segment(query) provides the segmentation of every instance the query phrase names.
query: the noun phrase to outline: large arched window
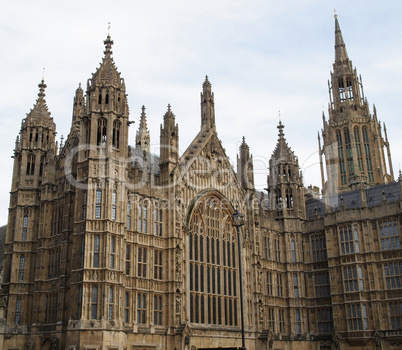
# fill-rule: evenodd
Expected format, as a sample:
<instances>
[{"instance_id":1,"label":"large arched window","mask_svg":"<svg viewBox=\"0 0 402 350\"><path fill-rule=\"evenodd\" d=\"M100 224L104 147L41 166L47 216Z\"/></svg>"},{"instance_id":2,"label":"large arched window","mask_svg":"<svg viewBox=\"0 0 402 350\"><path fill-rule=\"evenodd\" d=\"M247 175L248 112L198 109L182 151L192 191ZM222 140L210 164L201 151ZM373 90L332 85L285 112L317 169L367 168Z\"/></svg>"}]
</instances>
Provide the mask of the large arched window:
<instances>
[{"instance_id":1,"label":"large arched window","mask_svg":"<svg viewBox=\"0 0 402 350\"><path fill-rule=\"evenodd\" d=\"M238 325L237 307L238 303L238 271L236 231L233 226L228 204L215 197L206 197L205 199L199 200L192 214L189 225L189 246L190 268L189 280L190 298L190 321L194 323L220 325Z\"/></svg>"}]
</instances>

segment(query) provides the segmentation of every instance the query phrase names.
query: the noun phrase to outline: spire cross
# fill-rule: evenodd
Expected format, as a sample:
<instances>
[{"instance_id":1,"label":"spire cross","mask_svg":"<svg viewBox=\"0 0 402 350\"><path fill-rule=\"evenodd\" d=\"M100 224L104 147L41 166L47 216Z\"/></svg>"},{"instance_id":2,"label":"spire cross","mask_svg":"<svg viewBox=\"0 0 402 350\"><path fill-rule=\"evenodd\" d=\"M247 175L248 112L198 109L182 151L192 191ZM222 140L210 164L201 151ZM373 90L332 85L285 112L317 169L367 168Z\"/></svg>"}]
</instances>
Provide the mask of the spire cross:
<instances>
[{"instance_id":1,"label":"spire cross","mask_svg":"<svg viewBox=\"0 0 402 350\"><path fill-rule=\"evenodd\" d=\"M110 36L110 32L111 24L112 23L108 22L108 36Z\"/></svg>"}]
</instances>

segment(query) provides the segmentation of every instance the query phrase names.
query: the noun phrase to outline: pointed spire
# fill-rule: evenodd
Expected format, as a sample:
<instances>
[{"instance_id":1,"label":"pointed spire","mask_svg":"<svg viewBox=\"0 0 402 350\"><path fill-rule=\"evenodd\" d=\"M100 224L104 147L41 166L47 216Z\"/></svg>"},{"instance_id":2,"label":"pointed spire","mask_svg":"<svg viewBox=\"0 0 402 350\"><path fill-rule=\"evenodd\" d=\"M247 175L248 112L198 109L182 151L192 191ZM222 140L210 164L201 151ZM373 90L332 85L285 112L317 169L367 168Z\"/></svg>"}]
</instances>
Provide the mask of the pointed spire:
<instances>
[{"instance_id":1,"label":"pointed spire","mask_svg":"<svg viewBox=\"0 0 402 350\"><path fill-rule=\"evenodd\" d=\"M249 148L249 147L245 140L245 138L243 135L242 139L242 143L240 144L240 148L241 152L243 150L247 150L248 152Z\"/></svg>"},{"instance_id":2,"label":"pointed spire","mask_svg":"<svg viewBox=\"0 0 402 350\"><path fill-rule=\"evenodd\" d=\"M145 109L146 109L144 105L142 107L142 111L140 119L140 124L139 128L142 129L148 130L147 129L147 125Z\"/></svg>"},{"instance_id":3,"label":"pointed spire","mask_svg":"<svg viewBox=\"0 0 402 350\"><path fill-rule=\"evenodd\" d=\"M340 62L344 62L348 60L348 57L345 44L342 35L338 20L338 16L335 12L335 61L336 63Z\"/></svg>"},{"instance_id":4,"label":"pointed spire","mask_svg":"<svg viewBox=\"0 0 402 350\"><path fill-rule=\"evenodd\" d=\"M136 134L136 147L138 147L145 152L150 152L150 135L148 130L147 129L145 107L143 104L142 108L142 112L141 114L139 128Z\"/></svg>"}]
</instances>

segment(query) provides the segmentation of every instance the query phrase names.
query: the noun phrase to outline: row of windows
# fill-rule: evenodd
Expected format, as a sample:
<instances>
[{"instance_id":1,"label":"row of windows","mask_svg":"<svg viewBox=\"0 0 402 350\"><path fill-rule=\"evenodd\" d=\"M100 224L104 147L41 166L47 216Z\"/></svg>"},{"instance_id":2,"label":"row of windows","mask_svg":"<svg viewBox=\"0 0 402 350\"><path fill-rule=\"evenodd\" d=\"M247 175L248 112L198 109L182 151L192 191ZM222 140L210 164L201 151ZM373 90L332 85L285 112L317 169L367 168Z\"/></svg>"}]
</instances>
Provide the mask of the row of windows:
<instances>
[{"instance_id":1,"label":"row of windows","mask_svg":"<svg viewBox=\"0 0 402 350\"><path fill-rule=\"evenodd\" d=\"M104 118L99 118L98 120L97 131L97 145L100 146L105 146L106 144L108 135L107 130L107 120ZM113 123L112 136L112 146L117 148L118 150L120 147L120 131L121 123L117 120L116 119ZM90 127L88 123L86 126L88 132L89 127ZM89 140L87 140L87 143L89 143Z\"/></svg>"},{"instance_id":2,"label":"row of windows","mask_svg":"<svg viewBox=\"0 0 402 350\"><path fill-rule=\"evenodd\" d=\"M148 314L148 297L149 301L153 300L153 323L156 325L163 325L163 317L164 299L162 295L154 295L153 299L146 293L139 293L136 294L136 302L132 305L136 307L136 322L139 324L146 324L149 322L147 318ZM115 313L118 307L115 294L115 287L110 286L108 290L107 301L108 305L107 312L107 318L111 320L117 317ZM91 298L91 319L97 319L101 316L98 315L99 307L100 291L97 285L92 287ZM124 322L127 323L131 322L131 306L130 293L126 291L124 298Z\"/></svg>"}]
</instances>

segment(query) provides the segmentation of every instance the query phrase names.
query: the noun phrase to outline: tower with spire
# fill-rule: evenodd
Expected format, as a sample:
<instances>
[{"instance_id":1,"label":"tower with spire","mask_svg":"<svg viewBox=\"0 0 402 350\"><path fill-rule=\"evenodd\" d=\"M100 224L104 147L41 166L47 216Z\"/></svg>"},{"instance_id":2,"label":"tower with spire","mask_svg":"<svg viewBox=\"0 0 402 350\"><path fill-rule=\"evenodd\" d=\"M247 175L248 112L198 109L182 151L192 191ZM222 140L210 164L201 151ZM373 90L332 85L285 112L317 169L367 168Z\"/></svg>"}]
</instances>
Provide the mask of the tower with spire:
<instances>
[{"instance_id":1,"label":"tower with spire","mask_svg":"<svg viewBox=\"0 0 402 350\"><path fill-rule=\"evenodd\" d=\"M283 131L284 126L280 120L277 127L279 131L277 144L269 162L268 192L270 207L280 217L304 217L305 210L304 191L302 174L299 168L298 159L288 145Z\"/></svg>"},{"instance_id":2,"label":"tower with spire","mask_svg":"<svg viewBox=\"0 0 402 350\"><path fill-rule=\"evenodd\" d=\"M331 79L328 83L330 101L328 110L330 119L326 120L323 114L323 128L322 132L323 142L323 148L321 148L319 139L320 153L325 155L327 179L324 191L328 193L334 193L347 191L357 186L370 186L388 183L393 180L392 167L389 145L382 137L381 125L377 118L375 106L371 115L369 105L365 96L361 76L358 77L357 72L348 56L345 43L342 35L337 16L335 14L335 57ZM385 158L384 147L387 147L388 159Z\"/></svg>"}]
</instances>

